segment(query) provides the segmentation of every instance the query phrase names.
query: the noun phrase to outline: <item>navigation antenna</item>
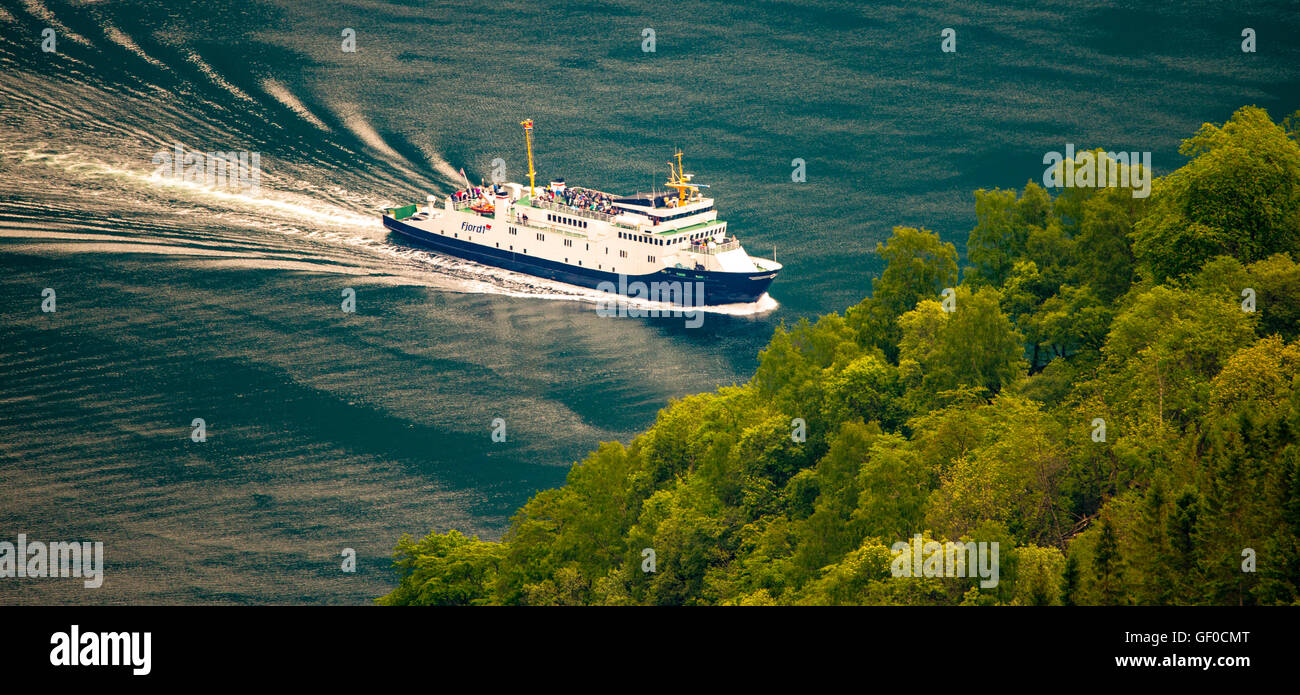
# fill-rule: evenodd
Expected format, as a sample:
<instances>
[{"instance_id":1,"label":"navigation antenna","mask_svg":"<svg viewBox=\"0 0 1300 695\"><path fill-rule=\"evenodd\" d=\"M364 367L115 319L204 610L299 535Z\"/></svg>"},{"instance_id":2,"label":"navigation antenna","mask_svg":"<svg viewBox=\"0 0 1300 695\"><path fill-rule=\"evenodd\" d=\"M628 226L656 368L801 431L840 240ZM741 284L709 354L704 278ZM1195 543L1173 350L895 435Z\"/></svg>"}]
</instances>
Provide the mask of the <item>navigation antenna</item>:
<instances>
[{"instance_id":1,"label":"navigation antenna","mask_svg":"<svg viewBox=\"0 0 1300 695\"><path fill-rule=\"evenodd\" d=\"M688 189L691 193L698 193L698 187L690 182L694 175L685 173L682 164L682 152L679 148L675 154L677 161L676 169L674 169L672 160L669 161L670 169L670 174L669 181L665 184L671 188L677 189L679 196L679 205L686 202Z\"/></svg>"},{"instance_id":2,"label":"navigation antenna","mask_svg":"<svg viewBox=\"0 0 1300 695\"><path fill-rule=\"evenodd\" d=\"M533 164L533 157L531 141L531 135L533 128L533 122L530 118L520 123L525 128L526 143L528 159L530 187L530 201L535 195L535 172Z\"/></svg>"}]
</instances>

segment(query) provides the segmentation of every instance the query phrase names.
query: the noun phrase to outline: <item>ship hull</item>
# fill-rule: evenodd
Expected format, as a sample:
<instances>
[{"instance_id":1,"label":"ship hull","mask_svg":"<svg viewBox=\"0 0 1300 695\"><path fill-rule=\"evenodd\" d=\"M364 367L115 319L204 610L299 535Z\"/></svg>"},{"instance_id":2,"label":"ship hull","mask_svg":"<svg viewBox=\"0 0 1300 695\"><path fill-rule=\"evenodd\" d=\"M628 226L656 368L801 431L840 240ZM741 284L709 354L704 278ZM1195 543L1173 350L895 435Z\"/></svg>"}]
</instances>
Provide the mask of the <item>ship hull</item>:
<instances>
[{"instance_id":1,"label":"ship hull","mask_svg":"<svg viewBox=\"0 0 1300 695\"><path fill-rule=\"evenodd\" d=\"M626 275L572 265L431 233L385 215L383 225L390 230L442 254L541 278L592 289L623 288L636 283L700 283L700 291L688 295L688 305L716 306L720 305L754 303L766 293L777 273L773 271L758 271L751 273L718 272L677 268L665 268L653 273L638 275ZM702 300L692 298L702 295Z\"/></svg>"}]
</instances>

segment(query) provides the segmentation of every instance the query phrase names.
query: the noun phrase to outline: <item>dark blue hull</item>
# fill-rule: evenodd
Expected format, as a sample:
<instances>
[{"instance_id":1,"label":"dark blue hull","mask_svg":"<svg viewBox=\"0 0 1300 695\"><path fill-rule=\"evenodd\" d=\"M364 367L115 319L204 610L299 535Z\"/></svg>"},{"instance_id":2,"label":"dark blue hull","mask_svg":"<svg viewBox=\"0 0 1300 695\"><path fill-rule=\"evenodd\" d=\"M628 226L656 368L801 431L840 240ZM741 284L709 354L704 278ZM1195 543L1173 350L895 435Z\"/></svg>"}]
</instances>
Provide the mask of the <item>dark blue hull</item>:
<instances>
[{"instance_id":1,"label":"dark blue hull","mask_svg":"<svg viewBox=\"0 0 1300 695\"><path fill-rule=\"evenodd\" d=\"M443 254L546 279L597 290L602 283L610 283L619 288L635 282L684 283L702 282L704 306L755 302L765 293L775 278L776 271L759 271L751 273L732 273L674 268L666 268L651 274L622 276L624 285L620 285L620 274L576 266L491 247L427 232L384 215L383 224L389 229ZM691 298L691 305L699 305Z\"/></svg>"}]
</instances>

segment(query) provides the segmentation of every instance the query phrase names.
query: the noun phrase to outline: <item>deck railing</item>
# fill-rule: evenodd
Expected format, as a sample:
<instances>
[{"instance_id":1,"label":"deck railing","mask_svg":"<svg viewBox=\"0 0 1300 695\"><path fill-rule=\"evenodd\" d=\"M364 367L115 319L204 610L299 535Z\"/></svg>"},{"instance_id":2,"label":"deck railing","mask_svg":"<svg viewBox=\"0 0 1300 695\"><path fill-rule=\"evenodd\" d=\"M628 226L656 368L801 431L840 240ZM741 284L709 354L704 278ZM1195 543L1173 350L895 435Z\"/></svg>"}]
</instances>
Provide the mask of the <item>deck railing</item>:
<instances>
[{"instance_id":1,"label":"deck railing","mask_svg":"<svg viewBox=\"0 0 1300 695\"><path fill-rule=\"evenodd\" d=\"M615 216L597 211L583 209L541 200L532 200L528 203L535 207L606 222L613 222Z\"/></svg>"},{"instance_id":2,"label":"deck railing","mask_svg":"<svg viewBox=\"0 0 1300 695\"><path fill-rule=\"evenodd\" d=\"M712 247L705 245L694 245L685 250L690 252L705 255L714 255L728 251L734 250L740 247L740 242L734 237Z\"/></svg>"}]
</instances>

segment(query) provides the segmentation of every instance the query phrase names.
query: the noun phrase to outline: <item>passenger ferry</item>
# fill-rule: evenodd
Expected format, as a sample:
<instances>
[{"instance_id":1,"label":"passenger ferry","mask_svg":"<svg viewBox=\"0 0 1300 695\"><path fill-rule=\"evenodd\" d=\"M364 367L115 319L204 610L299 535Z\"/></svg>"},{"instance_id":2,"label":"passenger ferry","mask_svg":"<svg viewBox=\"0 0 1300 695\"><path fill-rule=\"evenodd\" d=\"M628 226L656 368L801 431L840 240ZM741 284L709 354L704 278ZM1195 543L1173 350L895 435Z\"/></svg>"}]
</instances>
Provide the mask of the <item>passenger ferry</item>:
<instances>
[{"instance_id":1,"label":"passenger ferry","mask_svg":"<svg viewBox=\"0 0 1300 695\"><path fill-rule=\"evenodd\" d=\"M783 266L774 260L750 256L716 213L713 199L700 194L700 187L682 167L682 152L675 153L676 163L669 162L668 192L617 195L590 188L567 185L563 178L555 178L544 188L536 188L532 149L533 121L525 120L524 125L529 167L529 184L503 183L474 187L465 179L465 188L441 199L428 195L427 206L409 205L384 211L384 226L440 253L543 278L593 289L624 288L634 283L667 283L696 288L685 293L692 305L753 304L763 296Z\"/></svg>"}]
</instances>

